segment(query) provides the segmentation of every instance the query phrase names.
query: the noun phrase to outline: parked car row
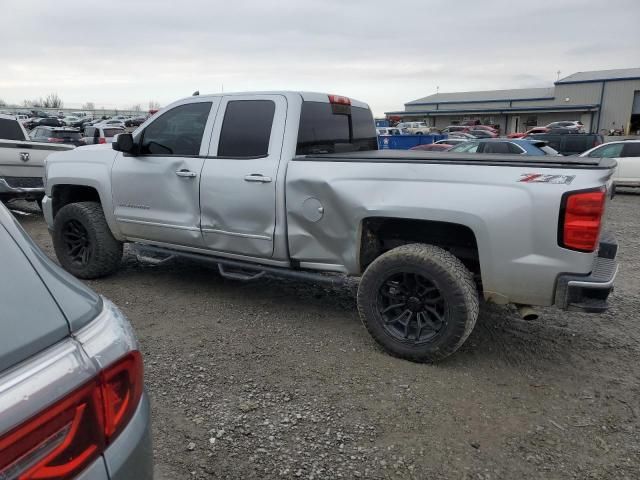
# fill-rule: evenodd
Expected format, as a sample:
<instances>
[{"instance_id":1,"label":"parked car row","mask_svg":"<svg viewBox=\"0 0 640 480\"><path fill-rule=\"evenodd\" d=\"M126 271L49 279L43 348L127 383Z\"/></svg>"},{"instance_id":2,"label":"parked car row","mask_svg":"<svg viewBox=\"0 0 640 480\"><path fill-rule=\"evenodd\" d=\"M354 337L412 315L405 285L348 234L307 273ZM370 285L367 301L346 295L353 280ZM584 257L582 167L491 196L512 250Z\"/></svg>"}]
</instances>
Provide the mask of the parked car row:
<instances>
[{"instance_id":1,"label":"parked car row","mask_svg":"<svg viewBox=\"0 0 640 480\"><path fill-rule=\"evenodd\" d=\"M63 117L53 116L40 116L14 115L29 131L39 126L66 127L83 128L88 125L93 125L106 123L123 127L136 127L142 124L148 117L142 115L133 117L123 116L117 116L109 118L103 117L95 119L89 116L67 116Z\"/></svg>"},{"instance_id":2,"label":"parked car row","mask_svg":"<svg viewBox=\"0 0 640 480\"><path fill-rule=\"evenodd\" d=\"M547 142L538 140L508 139L492 138L468 140L462 139L450 138L427 145L420 145L412 148L411 150L431 151L446 151L454 153L480 153L543 156L548 155L555 156L561 155L557 151L547 145Z\"/></svg>"},{"instance_id":3,"label":"parked car row","mask_svg":"<svg viewBox=\"0 0 640 480\"><path fill-rule=\"evenodd\" d=\"M613 188L620 187L640 187L640 140L622 140L601 144L602 137L598 135L579 135L559 136L555 138L549 134L540 134L521 139L511 138L483 139L466 140L452 137L430 144L414 146L409 150L424 151L437 151L468 154L472 153L525 155L534 156L558 156L562 154L552 146L557 144L563 152L574 150L572 154L582 157L599 158L611 158L616 160L617 164L613 179ZM592 146L585 151L584 146Z\"/></svg>"}]
</instances>

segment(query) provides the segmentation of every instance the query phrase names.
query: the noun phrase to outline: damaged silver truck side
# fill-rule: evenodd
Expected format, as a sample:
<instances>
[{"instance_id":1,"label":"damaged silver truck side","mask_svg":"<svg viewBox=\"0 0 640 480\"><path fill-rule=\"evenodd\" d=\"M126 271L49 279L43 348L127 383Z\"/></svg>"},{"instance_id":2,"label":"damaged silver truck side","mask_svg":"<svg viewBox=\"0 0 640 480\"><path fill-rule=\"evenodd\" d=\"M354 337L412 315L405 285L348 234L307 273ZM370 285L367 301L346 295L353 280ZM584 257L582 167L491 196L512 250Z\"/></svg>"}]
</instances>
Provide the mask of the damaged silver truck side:
<instances>
[{"instance_id":1,"label":"damaged silver truck side","mask_svg":"<svg viewBox=\"0 0 640 480\"><path fill-rule=\"evenodd\" d=\"M43 207L60 264L79 278L97 278L118 269L126 241L157 255L180 255L216 263L224 276L246 281L265 274L332 282L346 275L360 277L357 300L360 316L369 333L391 354L414 361L437 361L453 353L463 344L476 323L480 300L520 306L526 316L534 316L531 305L604 312L617 270L615 238L602 232L602 220L616 163L609 159L378 151L372 114L366 104L341 96L301 92L272 92L195 96L170 104L131 134L120 134L113 145L88 146L48 157L46 192Z\"/></svg>"}]
</instances>

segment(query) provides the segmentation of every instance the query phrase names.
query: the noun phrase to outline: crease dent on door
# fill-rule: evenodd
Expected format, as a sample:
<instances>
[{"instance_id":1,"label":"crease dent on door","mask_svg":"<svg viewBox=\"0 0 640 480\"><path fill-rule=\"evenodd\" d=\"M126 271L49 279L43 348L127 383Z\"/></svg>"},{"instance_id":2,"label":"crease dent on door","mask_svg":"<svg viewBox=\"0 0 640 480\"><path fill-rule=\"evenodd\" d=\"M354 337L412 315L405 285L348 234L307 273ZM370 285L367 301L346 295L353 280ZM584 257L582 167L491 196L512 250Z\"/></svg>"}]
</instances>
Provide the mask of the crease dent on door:
<instances>
[{"instance_id":1,"label":"crease dent on door","mask_svg":"<svg viewBox=\"0 0 640 480\"><path fill-rule=\"evenodd\" d=\"M246 97L241 95L227 96L223 98L213 132L209 154L202 171L200 194L202 235L207 248L216 251L268 258L273 255L273 239L276 221L276 201L277 175L282 149L285 126L287 102L285 96L265 94Z\"/></svg>"}]
</instances>

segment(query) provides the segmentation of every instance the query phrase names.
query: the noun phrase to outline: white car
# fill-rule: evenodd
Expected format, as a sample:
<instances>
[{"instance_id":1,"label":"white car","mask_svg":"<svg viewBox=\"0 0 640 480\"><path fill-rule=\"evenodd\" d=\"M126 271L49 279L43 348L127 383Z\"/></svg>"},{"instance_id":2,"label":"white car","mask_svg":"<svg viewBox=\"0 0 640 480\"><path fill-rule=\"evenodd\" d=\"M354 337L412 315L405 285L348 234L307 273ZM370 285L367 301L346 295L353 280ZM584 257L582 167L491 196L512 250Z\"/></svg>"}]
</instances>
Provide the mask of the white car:
<instances>
[{"instance_id":1,"label":"white car","mask_svg":"<svg viewBox=\"0 0 640 480\"><path fill-rule=\"evenodd\" d=\"M565 128L573 130L584 131L584 124L580 121L556 121L558 122L552 122L544 127L551 129L558 128Z\"/></svg>"},{"instance_id":2,"label":"white car","mask_svg":"<svg viewBox=\"0 0 640 480\"><path fill-rule=\"evenodd\" d=\"M93 126L100 127L118 127L125 128L125 124L123 120L117 119L115 119L111 118L113 119L104 120L98 123L94 124L93 125Z\"/></svg>"},{"instance_id":3,"label":"white car","mask_svg":"<svg viewBox=\"0 0 640 480\"><path fill-rule=\"evenodd\" d=\"M431 133L432 129L431 127L427 126L425 122L400 122L396 127L402 130L404 133L420 135L427 134Z\"/></svg>"},{"instance_id":4,"label":"white car","mask_svg":"<svg viewBox=\"0 0 640 480\"><path fill-rule=\"evenodd\" d=\"M624 140L620 141L615 141L603 144L589 150L581 154L580 157L613 158L617 161L618 165L614 174L614 187L621 186L640 187L640 140Z\"/></svg>"},{"instance_id":5,"label":"white car","mask_svg":"<svg viewBox=\"0 0 640 480\"><path fill-rule=\"evenodd\" d=\"M67 116L61 119L64 125L69 126L78 122L81 120L79 117L71 116Z\"/></svg>"},{"instance_id":6,"label":"white car","mask_svg":"<svg viewBox=\"0 0 640 480\"><path fill-rule=\"evenodd\" d=\"M376 127L377 135L392 135L396 136L399 135L403 135L404 133L402 130L396 127L378 127L377 129Z\"/></svg>"},{"instance_id":7,"label":"white car","mask_svg":"<svg viewBox=\"0 0 640 480\"><path fill-rule=\"evenodd\" d=\"M86 126L83 133L86 144L98 144L113 143L115 136L126 131L124 128L117 126L114 127L110 126Z\"/></svg>"},{"instance_id":8,"label":"white car","mask_svg":"<svg viewBox=\"0 0 640 480\"><path fill-rule=\"evenodd\" d=\"M23 124L29 120L29 116L28 115L20 114L16 114L15 116L18 121L22 124Z\"/></svg>"}]
</instances>

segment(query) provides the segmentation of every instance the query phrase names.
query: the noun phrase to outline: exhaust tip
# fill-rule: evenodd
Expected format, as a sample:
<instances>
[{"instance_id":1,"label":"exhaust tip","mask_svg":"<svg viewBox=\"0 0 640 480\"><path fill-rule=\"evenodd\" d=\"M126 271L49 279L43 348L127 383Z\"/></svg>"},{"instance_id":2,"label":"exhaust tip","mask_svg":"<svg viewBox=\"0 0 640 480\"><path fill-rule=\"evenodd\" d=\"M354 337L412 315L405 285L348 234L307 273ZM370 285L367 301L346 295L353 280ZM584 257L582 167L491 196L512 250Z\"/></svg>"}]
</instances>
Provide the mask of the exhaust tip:
<instances>
[{"instance_id":1,"label":"exhaust tip","mask_svg":"<svg viewBox=\"0 0 640 480\"><path fill-rule=\"evenodd\" d=\"M518 313L522 319L523 319L527 321L532 321L536 320L540 317L539 316L538 312L529 306L524 305L521 305L517 306Z\"/></svg>"}]
</instances>

